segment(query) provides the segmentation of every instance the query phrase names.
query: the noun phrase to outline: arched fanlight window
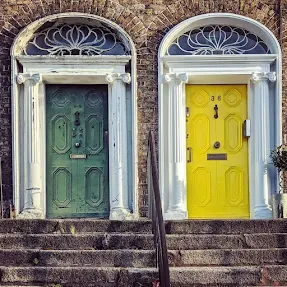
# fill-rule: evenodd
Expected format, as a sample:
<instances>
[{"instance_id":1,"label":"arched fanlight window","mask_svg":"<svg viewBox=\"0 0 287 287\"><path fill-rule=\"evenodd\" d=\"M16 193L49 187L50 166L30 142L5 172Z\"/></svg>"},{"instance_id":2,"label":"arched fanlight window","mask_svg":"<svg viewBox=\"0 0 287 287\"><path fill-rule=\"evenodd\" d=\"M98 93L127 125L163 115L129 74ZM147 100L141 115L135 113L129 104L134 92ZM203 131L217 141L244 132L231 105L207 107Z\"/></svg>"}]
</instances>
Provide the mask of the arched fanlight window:
<instances>
[{"instance_id":1,"label":"arched fanlight window","mask_svg":"<svg viewBox=\"0 0 287 287\"><path fill-rule=\"evenodd\" d=\"M168 55L218 55L247 54L270 54L270 51L265 42L256 35L248 31L238 27L215 25L209 25L189 31L181 35L172 42L169 46L166 53Z\"/></svg>"},{"instance_id":2,"label":"arched fanlight window","mask_svg":"<svg viewBox=\"0 0 287 287\"><path fill-rule=\"evenodd\" d=\"M97 27L81 24L65 24L60 26L53 26L36 33L28 43L24 50L24 54L29 55L85 55L89 56L96 55L130 55L130 51L121 40L117 34L110 29L101 25L102 26Z\"/></svg>"}]
</instances>

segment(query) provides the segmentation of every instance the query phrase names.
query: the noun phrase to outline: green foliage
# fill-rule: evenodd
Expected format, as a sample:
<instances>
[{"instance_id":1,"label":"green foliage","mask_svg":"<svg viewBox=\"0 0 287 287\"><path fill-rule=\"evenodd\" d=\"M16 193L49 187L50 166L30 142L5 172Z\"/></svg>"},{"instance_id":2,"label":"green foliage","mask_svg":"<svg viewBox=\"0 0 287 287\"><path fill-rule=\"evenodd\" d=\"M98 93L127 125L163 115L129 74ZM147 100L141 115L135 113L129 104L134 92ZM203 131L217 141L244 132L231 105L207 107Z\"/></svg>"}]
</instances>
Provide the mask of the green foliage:
<instances>
[{"instance_id":1,"label":"green foliage","mask_svg":"<svg viewBox=\"0 0 287 287\"><path fill-rule=\"evenodd\" d=\"M34 258L33 260L33 264L36 265L40 264L39 263L39 259L38 258Z\"/></svg>"},{"instance_id":2,"label":"green foliage","mask_svg":"<svg viewBox=\"0 0 287 287\"><path fill-rule=\"evenodd\" d=\"M275 150L271 151L271 152L270 156L274 166L278 169L278 172L285 171L287 171L287 145L279 145Z\"/></svg>"},{"instance_id":3,"label":"green foliage","mask_svg":"<svg viewBox=\"0 0 287 287\"><path fill-rule=\"evenodd\" d=\"M71 225L70 228L70 233L72 234L76 234L76 229L74 225Z\"/></svg>"}]
</instances>

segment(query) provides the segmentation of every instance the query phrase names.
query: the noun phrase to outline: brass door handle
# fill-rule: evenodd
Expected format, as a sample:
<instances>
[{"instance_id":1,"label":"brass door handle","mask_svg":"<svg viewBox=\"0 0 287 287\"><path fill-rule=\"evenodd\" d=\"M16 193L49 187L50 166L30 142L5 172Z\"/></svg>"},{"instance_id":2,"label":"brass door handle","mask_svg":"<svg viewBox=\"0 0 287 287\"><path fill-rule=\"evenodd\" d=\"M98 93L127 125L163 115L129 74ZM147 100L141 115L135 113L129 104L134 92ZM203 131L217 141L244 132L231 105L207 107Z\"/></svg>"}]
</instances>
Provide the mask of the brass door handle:
<instances>
[{"instance_id":1,"label":"brass door handle","mask_svg":"<svg viewBox=\"0 0 287 287\"><path fill-rule=\"evenodd\" d=\"M189 164L192 160L192 148L190 147L187 148L188 154L187 164L188 162Z\"/></svg>"}]
</instances>

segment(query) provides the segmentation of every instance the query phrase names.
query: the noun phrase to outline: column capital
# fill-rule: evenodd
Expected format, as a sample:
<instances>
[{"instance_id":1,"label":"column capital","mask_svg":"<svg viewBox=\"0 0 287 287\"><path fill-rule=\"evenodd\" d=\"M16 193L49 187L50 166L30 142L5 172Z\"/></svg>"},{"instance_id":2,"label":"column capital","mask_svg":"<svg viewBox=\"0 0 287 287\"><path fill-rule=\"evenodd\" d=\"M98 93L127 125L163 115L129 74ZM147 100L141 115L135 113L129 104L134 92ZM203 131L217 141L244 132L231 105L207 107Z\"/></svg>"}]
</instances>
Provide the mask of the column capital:
<instances>
[{"instance_id":1,"label":"column capital","mask_svg":"<svg viewBox=\"0 0 287 287\"><path fill-rule=\"evenodd\" d=\"M187 73L168 73L164 75L164 79L166 83L170 83L172 84L179 85L183 83L187 83L188 81L188 77Z\"/></svg>"},{"instance_id":2,"label":"column capital","mask_svg":"<svg viewBox=\"0 0 287 287\"><path fill-rule=\"evenodd\" d=\"M34 85L38 84L42 82L42 76L39 74L33 74L29 73L23 74L25 73L21 73L19 74L18 74L16 79L18 84L22 84L26 82L27 81L29 81Z\"/></svg>"},{"instance_id":3,"label":"column capital","mask_svg":"<svg viewBox=\"0 0 287 287\"><path fill-rule=\"evenodd\" d=\"M275 72L255 72L251 74L251 80L254 84L255 83L262 81L267 81L269 80L271 82L275 82L277 78Z\"/></svg>"},{"instance_id":4,"label":"column capital","mask_svg":"<svg viewBox=\"0 0 287 287\"><path fill-rule=\"evenodd\" d=\"M127 84L129 84L131 82L131 78L130 73L108 73L110 74L106 74L106 79L105 77L106 81L110 84L113 84L114 82L114 81L118 80L122 81Z\"/></svg>"}]
</instances>

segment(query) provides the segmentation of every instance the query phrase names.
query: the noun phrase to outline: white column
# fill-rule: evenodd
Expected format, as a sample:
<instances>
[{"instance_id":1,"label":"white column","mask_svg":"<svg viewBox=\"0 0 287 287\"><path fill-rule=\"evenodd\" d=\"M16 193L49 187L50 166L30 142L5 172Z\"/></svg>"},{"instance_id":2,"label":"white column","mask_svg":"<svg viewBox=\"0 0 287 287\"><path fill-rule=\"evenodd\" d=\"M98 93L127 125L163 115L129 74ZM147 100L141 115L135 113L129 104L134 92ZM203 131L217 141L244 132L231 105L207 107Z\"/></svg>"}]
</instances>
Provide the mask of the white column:
<instances>
[{"instance_id":1,"label":"white column","mask_svg":"<svg viewBox=\"0 0 287 287\"><path fill-rule=\"evenodd\" d=\"M169 150L170 164L169 172L170 178L168 204L168 208L164 215L164 220L183 219L187 218L186 191L186 154L185 150L186 142L186 122L185 111L186 107L184 93L185 95L184 87L188 80L187 74L184 73L180 74L165 74L165 80L169 85Z\"/></svg>"},{"instance_id":2,"label":"white column","mask_svg":"<svg viewBox=\"0 0 287 287\"><path fill-rule=\"evenodd\" d=\"M260 72L251 74L251 80L254 85L254 113L253 117L254 121L253 128L253 141L254 147L251 149L254 153L254 178L255 200L255 218L259 219L272 218L272 209L270 203L270 185L271 179L268 167L268 163L270 160L270 121L269 98L269 81L274 82L276 81L276 76L275 72Z\"/></svg>"},{"instance_id":3,"label":"white column","mask_svg":"<svg viewBox=\"0 0 287 287\"><path fill-rule=\"evenodd\" d=\"M133 219L129 209L128 182L127 155L127 128L126 105L126 84L130 84L131 78L129 73L112 73L106 75L106 80L109 84L109 160L109 166L110 196L110 220L122 220Z\"/></svg>"},{"instance_id":4,"label":"white column","mask_svg":"<svg viewBox=\"0 0 287 287\"><path fill-rule=\"evenodd\" d=\"M24 188L24 210L19 214L18 218L43 218L44 216L41 206L41 169L40 160L39 131L39 84L41 81L41 76L38 74L19 74L17 77L18 84L24 84L24 136Z\"/></svg>"}]
</instances>

